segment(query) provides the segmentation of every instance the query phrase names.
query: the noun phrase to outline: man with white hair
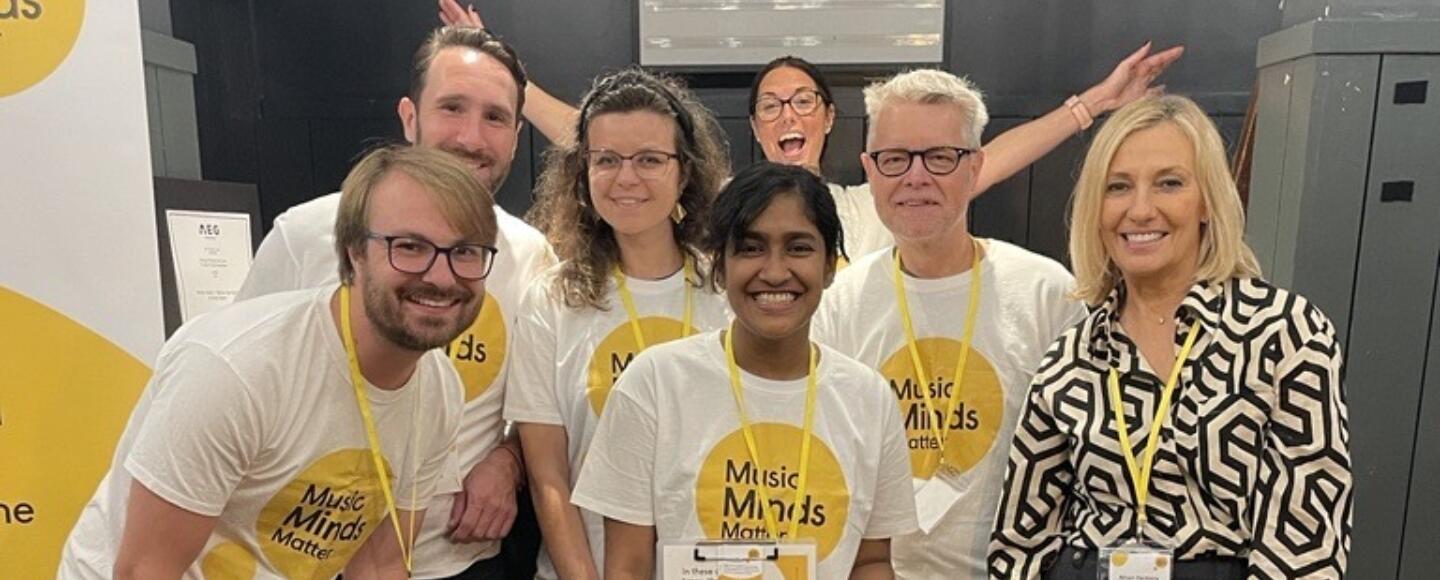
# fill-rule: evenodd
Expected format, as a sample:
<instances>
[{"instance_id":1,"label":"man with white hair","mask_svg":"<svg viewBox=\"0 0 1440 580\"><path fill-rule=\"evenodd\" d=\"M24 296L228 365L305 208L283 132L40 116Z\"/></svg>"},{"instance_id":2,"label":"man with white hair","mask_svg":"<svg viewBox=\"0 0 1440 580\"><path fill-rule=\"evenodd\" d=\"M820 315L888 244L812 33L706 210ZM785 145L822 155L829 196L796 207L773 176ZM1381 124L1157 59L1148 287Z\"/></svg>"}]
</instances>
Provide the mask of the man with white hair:
<instances>
[{"instance_id":1,"label":"man with white hair","mask_svg":"<svg viewBox=\"0 0 1440 580\"><path fill-rule=\"evenodd\" d=\"M979 91L964 78L936 70L915 70L866 88L865 98L870 127L862 160L881 221L896 239L894 249L861 257L837 276L814 320L814 338L878 369L888 380L904 418L921 532L895 540L892 555L897 578L985 578L987 545L1006 464L1008 445L1033 373L1052 339L1083 316L1082 305L1068 296L1074 280L1061 264L1008 243L971 237L966 216L985 157L980 139L989 115Z\"/></svg>"}]
</instances>

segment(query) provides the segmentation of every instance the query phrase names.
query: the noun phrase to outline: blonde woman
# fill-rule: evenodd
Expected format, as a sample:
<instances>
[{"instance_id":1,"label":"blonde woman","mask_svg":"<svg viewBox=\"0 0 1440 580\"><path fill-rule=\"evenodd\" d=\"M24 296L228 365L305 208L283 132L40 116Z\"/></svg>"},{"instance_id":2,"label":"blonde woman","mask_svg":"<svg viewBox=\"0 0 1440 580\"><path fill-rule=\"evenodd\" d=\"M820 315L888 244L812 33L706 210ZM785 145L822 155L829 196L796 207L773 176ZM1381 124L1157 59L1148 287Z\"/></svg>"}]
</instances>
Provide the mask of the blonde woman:
<instances>
[{"instance_id":1,"label":"blonde woman","mask_svg":"<svg viewBox=\"0 0 1440 580\"><path fill-rule=\"evenodd\" d=\"M1202 110L1186 98L1169 96L1138 101L1120 110L1096 136L1074 192L1070 245L1078 296L1092 307L1090 315L1054 342L1033 382L1013 443L991 547L990 572L996 578L1095 578L1099 569L1174 562L1173 578L1338 578L1345 574L1353 496L1345 402L1340 382L1341 354L1331 322L1307 299L1263 281L1255 257L1243 240L1244 214L1217 130Z\"/></svg>"}]
</instances>

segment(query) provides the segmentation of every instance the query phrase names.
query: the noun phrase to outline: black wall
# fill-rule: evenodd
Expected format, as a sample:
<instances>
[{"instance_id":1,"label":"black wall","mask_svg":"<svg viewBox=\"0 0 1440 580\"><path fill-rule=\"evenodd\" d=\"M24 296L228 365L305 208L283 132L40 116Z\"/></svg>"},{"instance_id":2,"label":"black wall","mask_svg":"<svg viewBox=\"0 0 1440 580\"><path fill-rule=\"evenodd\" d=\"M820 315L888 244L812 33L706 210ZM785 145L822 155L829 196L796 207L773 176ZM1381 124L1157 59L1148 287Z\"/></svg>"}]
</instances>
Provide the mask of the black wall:
<instances>
[{"instance_id":1,"label":"black wall","mask_svg":"<svg viewBox=\"0 0 1440 580\"><path fill-rule=\"evenodd\" d=\"M287 207L337 189L354 157L374 141L402 138L394 104L407 87L411 53L438 20L430 0L288 0L171 0L176 36L196 44L200 70L196 85L203 172L205 179L257 183L265 226ZM1277 3L1231 0L949 0L947 69L970 76L986 92L992 115L990 136L1044 113L1104 77L1118 60L1148 39L1160 46L1186 44L1188 53L1162 78L1170 91L1191 95L1210 111L1230 140L1237 136L1255 75L1254 58L1257 39L1279 28L1282 15ZM595 74L636 62L636 0L487 0L480 3L487 25L516 46L535 81L563 99L577 101ZM982 197L972 214L976 232L1017 242L1058 258L1065 252L1064 209L1085 142L1079 137ZM844 184L862 181L857 159L865 127L858 87L885 72L835 74L840 114L826 161L826 175ZM744 115L748 74L694 75L690 79L730 131L736 166L759 156ZM517 216L527 208L545 139L527 128L510 178L498 199Z\"/></svg>"}]
</instances>

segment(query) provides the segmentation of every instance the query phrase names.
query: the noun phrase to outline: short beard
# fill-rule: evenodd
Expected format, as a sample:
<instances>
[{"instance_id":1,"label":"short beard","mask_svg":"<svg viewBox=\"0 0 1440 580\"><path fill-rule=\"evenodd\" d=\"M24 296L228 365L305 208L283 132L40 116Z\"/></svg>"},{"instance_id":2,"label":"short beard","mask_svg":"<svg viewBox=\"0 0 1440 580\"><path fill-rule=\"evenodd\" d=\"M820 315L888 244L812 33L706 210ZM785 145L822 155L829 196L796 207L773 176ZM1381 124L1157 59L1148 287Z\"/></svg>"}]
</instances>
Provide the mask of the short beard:
<instances>
[{"instance_id":1,"label":"short beard","mask_svg":"<svg viewBox=\"0 0 1440 580\"><path fill-rule=\"evenodd\" d=\"M443 292L428 283L408 284L390 294L392 290L377 284L368 284L363 292L365 312L372 325L382 337L402 348L417 352L423 352L447 345L473 324L478 315L481 304L475 298L474 293L462 288L448 292ZM442 299L460 299L461 311L454 319L436 324L427 324L428 320L421 322L423 329L413 330L406 326L400 302L412 295Z\"/></svg>"}]
</instances>

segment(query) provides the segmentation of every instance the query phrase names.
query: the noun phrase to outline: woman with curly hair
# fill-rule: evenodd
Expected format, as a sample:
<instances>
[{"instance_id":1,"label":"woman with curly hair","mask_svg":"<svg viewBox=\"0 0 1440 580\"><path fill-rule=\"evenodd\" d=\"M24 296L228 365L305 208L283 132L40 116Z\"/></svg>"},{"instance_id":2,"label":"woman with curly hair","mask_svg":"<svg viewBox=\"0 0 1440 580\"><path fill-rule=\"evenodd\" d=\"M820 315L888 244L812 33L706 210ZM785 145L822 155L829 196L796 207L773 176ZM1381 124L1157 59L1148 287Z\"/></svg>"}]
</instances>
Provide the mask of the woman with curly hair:
<instances>
[{"instance_id":1,"label":"woman with curly hair","mask_svg":"<svg viewBox=\"0 0 1440 580\"><path fill-rule=\"evenodd\" d=\"M689 92L670 79L631 68L598 79L580 107L575 143L550 150L537 189L538 200L529 217L550 239L560 261L533 285L522 303L516 322L514 357L504 415L519 426L534 503L546 546L537 565L539 578L599 578L604 543L602 518L570 504L571 489L612 386L633 357L648 346L721 327L728 318L724 298L708 290L696 260L708 204L728 172L726 143L716 120Z\"/></svg>"}]
</instances>

